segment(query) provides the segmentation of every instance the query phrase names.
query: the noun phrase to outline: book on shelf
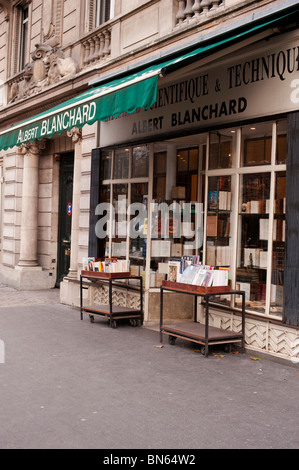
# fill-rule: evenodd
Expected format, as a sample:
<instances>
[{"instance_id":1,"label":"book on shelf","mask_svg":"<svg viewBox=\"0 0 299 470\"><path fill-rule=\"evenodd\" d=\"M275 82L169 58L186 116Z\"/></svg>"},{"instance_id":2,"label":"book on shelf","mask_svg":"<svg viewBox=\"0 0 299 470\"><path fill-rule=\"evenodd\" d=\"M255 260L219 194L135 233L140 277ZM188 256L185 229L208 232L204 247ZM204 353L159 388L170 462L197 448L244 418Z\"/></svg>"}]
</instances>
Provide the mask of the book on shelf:
<instances>
[{"instance_id":1,"label":"book on shelf","mask_svg":"<svg viewBox=\"0 0 299 470\"><path fill-rule=\"evenodd\" d=\"M171 243L171 257L181 257L182 255L182 249L183 247L181 243Z\"/></svg>"},{"instance_id":2,"label":"book on shelf","mask_svg":"<svg viewBox=\"0 0 299 470\"><path fill-rule=\"evenodd\" d=\"M259 239L262 240L268 240L269 224L269 219L267 218L260 218L259 221ZM277 219L274 219L273 222L273 240L276 240L277 234Z\"/></svg>"},{"instance_id":3,"label":"book on shelf","mask_svg":"<svg viewBox=\"0 0 299 470\"><path fill-rule=\"evenodd\" d=\"M215 190L211 190L209 191L208 192L208 210L216 210L218 207L218 192Z\"/></svg>"},{"instance_id":4,"label":"book on shelf","mask_svg":"<svg viewBox=\"0 0 299 470\"><path fill-rule=\"evenodd\" d=\"M220 237L229 237L230 233L230 221L229 217L225 217L224 219L218 219L217 224L217 235Z\"/></svg>"},{"instance_id":5,"label":"book on shelf","mask_svg":"<svg viewBox=\"0 0 299 470\"><path fill-rule=\"evenodd\" d=\"M199 268L196 266L192 265L188 265L182 274L180 280L181 283L192 284L197 273Z\"/></svg>"},{"instance_id":6,"label":"book on shelf","mask_svg":"<svg viewBox=\"0 0 299 470\"><path fill-rule=\"evenodd\" d=\"M130 268L130 261L126 260L110 259L106 258L104 262L96 258L91 257L89 258L83 258L83 271L101 272L106 273L129 272Z\"/></svg>"},{"instance_id":7,"label":"book on shelf","mask_svg":"<svg viewBox=\"0 0 299 470\"><path fill-rule=\"evenodd\" d=\"M229 191L219 191L219 202L218 206L219 210L231 210L231 192Z\"/></svg>"},{"instance_id":8,"label":"book on shelf","mask_svg":"<svg viewBox=\"0 0 299 470\"><path fill-rule=\"evenodd\" d=\"M213 286L223 286L228 285L229 277L229 268L219 268L218 270L214 270L213 273Z\"/></svg>"},{"instance_id":9,"label":"book on shelf","mask_svg":"<svg viewBox=\"0 0 299 470\"><path fill-rule=\"evenodd\" d=\"M171 242L167 240L152 240L151 244L152 250L152 257L170 257L171 249Z\"/></svg>"},{"instance_id":10,"label":"book on shelf","mask_svg":"<svg viewBox=\"0 0 299 470\"><path fill-rule=\"evenodd\" d=\"M217 215L207 215L207 227L206 234L207 236L216 237L217 235L217 231L218 219Z\"/></svg>"},{"instance_id":11,"label":"book on shelf","mask_svg":"<svg viewBox=\"0 0 299 470\"><path fill-rule=\"evenodd\" d=\"M229 271L228 268L214 269L214 267L209 265L204 266L198 265L199 266L188 265L182 274L180 280L181 283L183 283L205 287L215 286L216 287L223 286L227 286L228 284Z\"/></svg>"},{"instance_id":12,"label":"book on shelf","mask_svg":"<svg viewBox=\"0 0 299 470\"><path fill-rule=\"evenodd\" d=\"M246 202L242 203L242 212L254 214L258 214L269 213L269 209L270 201L269 199L257 199L255 200L250 200Z\"/></svg>"},{"instance_id":13,"label":"book on shelf","mask_svg":"<svg viewBox=\"0 0 299 470\"><path fill-rule=\"evenodd\" d=\"M181 260L170 260L168 264L168 280L172 282L180 282L181 273L180 272L181 264Z\"/></svg>"}]
</instances>

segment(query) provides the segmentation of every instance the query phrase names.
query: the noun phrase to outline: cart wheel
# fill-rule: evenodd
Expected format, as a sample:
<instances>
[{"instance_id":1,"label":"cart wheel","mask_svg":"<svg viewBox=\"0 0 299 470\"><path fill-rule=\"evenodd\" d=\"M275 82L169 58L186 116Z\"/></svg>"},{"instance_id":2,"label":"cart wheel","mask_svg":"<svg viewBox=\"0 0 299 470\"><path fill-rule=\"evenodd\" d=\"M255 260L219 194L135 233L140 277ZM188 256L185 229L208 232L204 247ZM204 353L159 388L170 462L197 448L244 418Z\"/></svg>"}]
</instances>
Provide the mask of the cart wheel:
<instances>
[{"instance_id":1,"label":"cart wheel","mask_svg":"<svg viewBox=\"0 0 299 470\"><path fill-rule=\"evenodd\" d=\"M137 326L137 322L136 319L130 319L130 324L132 327L136 327Z\"/></svg>"},{"instance_id":2,"label":"cart wheel","mask_svg":"<svg viewBox=\"0 0 299 470\"><path fill-rule=\"evenodd\" d=\"M176 340L176 337L174 336L169 335L168 337L168 341L170 345L174 345Z\"/></svg>"},{"instance_id":3,"label":"cart wheel","mask_svg":"<svg viewBox=\"0 0 299 470\"><path fill-rule=\"evenodd\" d=\"M137 326L140 327L142 326L142 322L139 318L137 321Z\"/></svg>"},{"instance_id":4,"label":"cart wheel","mask_svg":"<svg viewBox=\"0 0 299 470\"><path fill-rule=\"evenodd\" d=\"M94 316L93 315L89 315L90 322L93 323L94 323Z\"/></svg>"},{"instance_id":5,"label":"cart wheel","mask_svg":"<svg viewBox=\"0 0 299 470\"><path fill-rule=\"evenodd\" d=\"M201 346L200 351L202 355L205 355L205 346Z\"/></svg>"},{"instance_id":6,"label":"cart wheel","mask_svg":"<svg viewBox=\"0 0 299 470\"><path fill-rule=\"evenodd\" d=\"M117 324L116 320L112 320L111 326L113 327L111 328L115 328L113 329L117 328Z\"/></svg>"},{"instance_id":7,"label":"cart wheel","mask_svg":"<svg viewBox=\"0 0 299 470\"><path fill-rule=\"evenodd\" d=\"M224 347L224 351L228 353L231 353L233 349L233 345L231 344L226 344Z\"/></svg>"}]
</instances>

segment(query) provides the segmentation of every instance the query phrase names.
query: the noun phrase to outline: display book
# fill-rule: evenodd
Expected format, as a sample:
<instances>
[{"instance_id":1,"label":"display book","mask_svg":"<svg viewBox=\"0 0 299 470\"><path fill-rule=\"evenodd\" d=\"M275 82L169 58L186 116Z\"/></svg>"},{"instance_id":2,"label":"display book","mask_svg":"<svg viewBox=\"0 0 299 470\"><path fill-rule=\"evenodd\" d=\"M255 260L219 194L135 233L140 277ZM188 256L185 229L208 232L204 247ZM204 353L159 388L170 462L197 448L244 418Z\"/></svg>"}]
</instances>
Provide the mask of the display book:
<instances>
[{"instance_id":1,"label":"display book","mask_svg":"<svg viewBox=\"0 0 299 470\"><path fill-rule=\"evenodd\" d=\"M100 259L92 257L87 258L83 258L83 271L89 271L106 273L110 273L129 272L130 268L130 261L126 260L120 260L116 258L105 258L104 261Z\"/></svg>"},{"instance_id":2,"label":"display book","mask_svg":"<svg viewBox=\"0 0 299 470\"><path fill-rule=\"evenodd\" d=\"M225 267L219 267L217 270L214 266L206 265L202 265L198 256L184 256L180 259L170 259L168 263L168 281L195 285L204 287L219 286L228 286L229 282L229 268Z\"/></svg>"}]
</instances>

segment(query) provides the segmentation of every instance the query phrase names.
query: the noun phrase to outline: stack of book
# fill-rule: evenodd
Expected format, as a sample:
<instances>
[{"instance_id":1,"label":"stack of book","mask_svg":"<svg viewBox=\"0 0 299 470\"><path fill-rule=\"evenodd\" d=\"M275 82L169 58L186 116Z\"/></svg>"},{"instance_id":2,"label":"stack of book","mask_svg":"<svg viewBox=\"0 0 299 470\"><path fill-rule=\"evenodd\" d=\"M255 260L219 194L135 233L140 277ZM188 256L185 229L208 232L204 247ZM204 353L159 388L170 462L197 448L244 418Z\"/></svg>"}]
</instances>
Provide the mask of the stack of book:
<instances>
[{"instance_id":1,"label":"stack of book","mask_svg":"<svg viewBox=\"0 0 299 470\"><path fill-rule=\"evenodd\" d=\"M180 282L204 287L217 286L228 286L228 277L229 271L227 268L219 269L215 269L210 266L199 266L189 265L181 275Z\"/></svg>"},{"instance_id":2,"label":"stack of book","mask_svg":"<svg viewBox=\"0 0 299 470\"><path fill-rule=\"evenodd\" d=\"M90 271L108 273L129 272L130 265L130 261L124 260L119 260L115 258L106 258L105 261L101 261L101 260L93 257L83 258L83 271Z\"/></svg>"},{"instance_id":3,"label":"stack of book","mask_svg":"<svg viewBox=\"0 0 299 470\"><path fill-rule=\"evenodd\" d=\"M195 285L207 287L212 286L228 286L228 281L229 269L222 267L216 270L213 266L197 264L194 263L195 259L191 260L181 259L183 260L170 260L168 264L168 281Z\"/></svg>"}]
</instances>

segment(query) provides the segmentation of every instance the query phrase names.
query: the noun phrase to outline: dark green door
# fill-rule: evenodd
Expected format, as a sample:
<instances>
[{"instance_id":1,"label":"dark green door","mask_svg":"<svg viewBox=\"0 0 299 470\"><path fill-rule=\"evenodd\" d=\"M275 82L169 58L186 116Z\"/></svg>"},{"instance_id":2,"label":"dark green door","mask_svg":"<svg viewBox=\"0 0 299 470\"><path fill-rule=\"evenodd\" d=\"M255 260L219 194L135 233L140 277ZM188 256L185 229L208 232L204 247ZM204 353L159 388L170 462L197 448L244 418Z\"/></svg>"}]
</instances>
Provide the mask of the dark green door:
<instances>
[{"instance_id":1,"label":"dark green door","mask_svg":"<svg viewBox=\"0 0 299 470\"><path fill-rule=\"evenodd\" d=\"M57 267L57 278L56 285L58 286L63 279L68 273L70 265L71 239L72 208L73 181L74 153L68 153L66 154L62 154L60 158L60 170L59 193L59 203L58 226L58 244Z\"/></svg>"}]
</instances>

